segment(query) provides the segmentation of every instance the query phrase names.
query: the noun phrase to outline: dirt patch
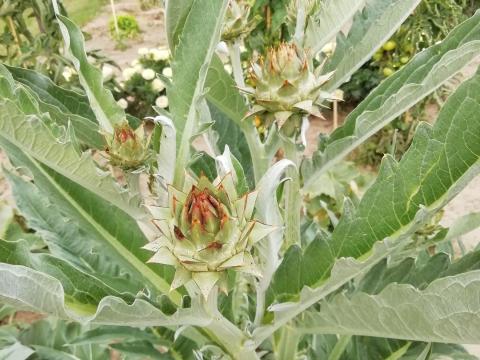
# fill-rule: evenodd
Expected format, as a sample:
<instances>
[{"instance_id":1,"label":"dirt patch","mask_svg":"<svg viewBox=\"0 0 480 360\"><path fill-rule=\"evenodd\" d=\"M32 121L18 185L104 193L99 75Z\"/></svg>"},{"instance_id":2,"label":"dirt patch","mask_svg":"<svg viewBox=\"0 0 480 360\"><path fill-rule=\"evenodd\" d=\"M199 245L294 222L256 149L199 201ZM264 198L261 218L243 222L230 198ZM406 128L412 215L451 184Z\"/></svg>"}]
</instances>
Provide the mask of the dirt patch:
<instances>
[{"instance_id":1,"label":"dirt patch","mask_svg":"<svg viewBox=\"0 0 480 360\"><path fill-rule=\"evenodd\" d=\"M117 15L123 14L127 14L135 16L141 29L141 33L138 38L125 41L126 49L122 50L118 48L116 42L113 40L108 31L109 25L112 15L110 4L103 7L100 15L91 22L84 26L82 30L89 34L91 37L86 43L87 50L99 50L117 63L121 68L125 68L132 61L138 57L138 49L142 47L152 48L165 46L167 42L164 29L164 13L163 9L157 8L145 11L140 9L139 0L124 0L115 2Z\"/></svg>"}]
</instances>

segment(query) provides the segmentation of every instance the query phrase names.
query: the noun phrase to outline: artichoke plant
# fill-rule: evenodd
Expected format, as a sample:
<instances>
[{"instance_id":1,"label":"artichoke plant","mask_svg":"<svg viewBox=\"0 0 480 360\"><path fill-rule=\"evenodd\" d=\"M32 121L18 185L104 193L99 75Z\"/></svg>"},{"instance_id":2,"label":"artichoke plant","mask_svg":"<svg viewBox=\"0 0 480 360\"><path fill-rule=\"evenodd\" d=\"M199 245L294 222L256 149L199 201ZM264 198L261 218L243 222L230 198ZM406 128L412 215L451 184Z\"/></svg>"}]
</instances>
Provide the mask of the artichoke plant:
<instances>
[{"instance_id":1,"label":"artichoke plant","mask_svg":"<svg viewBox=\"0 0 480 360\"><path fill-rule=\"evenodd\" d=\"M275 122L283 134L289 137L295 135L301 127L303 119L311 114L320 117L320 103L328 96L322 96L322 87L331 77L332 73L317 76L313 69L313 65L305 51L292 43L282 43L278 47L270 48L265 58L260 58L258 62L252 62L250 76L250 83L252 87L243 89L251 98L254 105L248 115L261 115L267 129Z\"/></svg>"},{"instance_id":2,"label":"artichoke plant","mask_svg":"<svg viewBox=\"0 0 480 360\"><path fill-rule=\"evenodd\" d=\"M206 299L215 285L226 291L225 270L232 269L259 276L251 251L253 245L276 228L252 219L258 191L254 191L239 196L235 187L234 177L230 171L222 178L217 178L213 183L202 174L196 182L192 179L186 181L182 191L172 186L168 186L168 207L151 207L155 225L159 230L159 237L143 248L155 252L150 262L176 266L175 277L171 285L172 291L193 279Z\"/></svg>"}]
</instances>

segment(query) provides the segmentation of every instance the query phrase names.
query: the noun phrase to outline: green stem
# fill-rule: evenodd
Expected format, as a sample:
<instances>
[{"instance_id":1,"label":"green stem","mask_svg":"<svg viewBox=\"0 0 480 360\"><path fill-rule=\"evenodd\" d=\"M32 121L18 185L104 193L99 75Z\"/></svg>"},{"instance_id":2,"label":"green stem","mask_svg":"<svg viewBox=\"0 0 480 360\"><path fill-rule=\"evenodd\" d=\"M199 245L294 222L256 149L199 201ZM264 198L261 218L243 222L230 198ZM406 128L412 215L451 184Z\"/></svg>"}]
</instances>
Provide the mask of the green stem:
<instances>
[{"instance_id":1,"label":"green stem","mask_svg":"<svg viewBox=\"0 0 480 360\"><path fill-rule=\"evenodd\" d=\"M247 121L244 121L240 126L246 138L247 144L249 148L252 160L255 182L257 184L268 168L270 161L269 156L266 155L265 147L260 140L257 132L253 125ZM240 40L236 39L233 43L228 44L230 60L231 62L233 74L237 87L244 88L245 86L243 71L241 64L240 49Z\"/></svg>"},{"instance_id":2,"label":"green stem","mask_svg":"<svg viewBox=\"0 0 480 360\"><path fill-rule=\"evenodd\" d=\"M278 345L275 350L276 354L276 358L279 360L288 360L295 359L297 351L298 344L300 337L300 333L291 326L287 325L282 328L280 333L280 337L278 343Z\"/></svg>"},{"instance_id":3,"label":"green stem","mask_svg":"<svg viewBox=\"0 0 480 360\"><path fill-rule=\"evenodd\" d=\"M287 176L291 178L291 180L285 184L285 247L287 248L295 244L300 245L300 223L301 207L300 184L300 180L298 171L299 155L295 143L289 139L284 139L283 144L285 155L285 157L293 162L298 168L292 168L287 170Z\"/></svg>"},{"instance_id":4,"label":"green stem","mask_svg":"<svg viewBox=\"0 0 480 360\"><path fill-rule=\"evenodd\" d=\"M328 358L328 360L339 360L344 352L352 337L351 335L343 335L345 336L340 336L338 340Z\"/></svg>"}]
</instances>

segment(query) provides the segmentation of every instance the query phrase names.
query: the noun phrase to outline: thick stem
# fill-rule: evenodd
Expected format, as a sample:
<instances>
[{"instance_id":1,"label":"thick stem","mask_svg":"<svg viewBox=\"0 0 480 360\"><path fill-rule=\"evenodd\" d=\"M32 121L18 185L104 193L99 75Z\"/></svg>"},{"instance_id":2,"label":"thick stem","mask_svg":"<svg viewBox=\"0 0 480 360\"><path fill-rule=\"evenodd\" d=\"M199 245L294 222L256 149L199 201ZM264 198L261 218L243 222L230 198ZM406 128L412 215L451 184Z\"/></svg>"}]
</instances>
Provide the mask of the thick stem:
<instances>
[{"instance_id":1,"label":"thick stem","mask_svg":"<svg viewBox=\"0 0 480 360\"><path fill-rule=\"evenodd\" d=\"M345 336L340 336L338 340L328 358L328 360L339 360L344 352L352 337L353 336L347 335L343 335Z\"/></svg>"},{"instance_id":2,"label":"thick stem","mask_svg":"<svg viewBox=\"0 0 480 360\"><path fill-rule=\"evenodd\" d=\"M297 168L292 168L287 170L287 176L291 178L291 180L285 184L285 245L285 249L295 244L300 246L300 223L301 207L300 184L300 180L298 171L299 155L294 141L286 138L283 142L285 157L297 165Z\"/></svg>"},{"instance_id":3,"label":"thick stem","mask_svg":"<svg viewBox=\"0 0 480 360\"><path fill-rule=\"evenodd\" d=\"M296 357L298 342L300 338L300 334L297 330L287 325L282 328L280 333L280 337L278 343L275 350L277 360L286 360L295 359Z\"/></svg>"},{"instance_id":4,"label":"thick stem","mask_svg":"<svg viewBox=\"0 0 480 360\"><path fill-rule=\"evenodd\" d=\"M253 342L237 327L222 315L218 309L218 287L215 287L211 292L207 301L205 301L200 293L195 289L190 286L187 286L190 296L200 297L206 312L211 316L212 320L210 324L203 328L210 338L234 359L237 360L252 360L259 359L253 346Z\"/></svg>"}]
</instances>

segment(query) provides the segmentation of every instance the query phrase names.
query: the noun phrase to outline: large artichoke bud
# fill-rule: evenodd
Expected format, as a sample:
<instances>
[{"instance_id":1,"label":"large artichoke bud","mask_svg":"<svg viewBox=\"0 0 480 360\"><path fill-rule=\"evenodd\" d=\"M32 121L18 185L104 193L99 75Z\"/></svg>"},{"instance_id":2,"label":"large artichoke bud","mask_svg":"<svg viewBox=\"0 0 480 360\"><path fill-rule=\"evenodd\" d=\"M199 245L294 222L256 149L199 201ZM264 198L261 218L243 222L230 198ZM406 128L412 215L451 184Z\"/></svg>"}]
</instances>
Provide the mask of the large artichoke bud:
<instances>
[{"instance_id":1,"label":"large artichoke bud","mask_svg":"<svg viewBox=\"0 0 480 360\"><path fill-rule=\"evenodd\" d=\"M179 287L193 279L206 299L210 291L216 285L226 292L226 281L225 270L232 269L259 276L251 252L252 246L275 228L253 220L253 213L257 195L256 191L250 192L241 197L237 195L232 173L228 173L223 179L210 182L205 176L201 176L197 182L190 180L182 192L169 185L169 207L150 207L154 218L154 224L158 227L160 234L156 240L148 244L143 248L156 252L149 262L176 266L175 276L171 286L172 290Z\"/></svg>"},{"instance_id":2,"label":"large artichoke bud","mask_svg":"<svg viewBox=\"0 0 480 360\"><path fill-rule=\"evenodd\" d=\"M286 136L293 136L301 129L302 119L310 114L321 117L319 105L322 99L322 93L321 86L330 79L332 73L317 77L313 70L313 64L303 49L299 49L295 44L283 43L277 47L269 49L265 58L260 58L258 62L251 64L250 83L253 87L243 89L251 98L254 105L248 116L256 114L262 117L267 128L275 122Z\"/></svg>"},{"instance_id":3,"label":"large artichoke bud","mask_svg":"<svg viewBox=\"0 0 480 360\"><path fill-rule=\"evenodd\" d=\"M140 126L134 131L127 122L114 129L113 135L106 135L107 147L107 151L109 155L111 164L126 169L134 169L143 165L148 159L150 154L149 147L151 136L145 134L145 130L143 125Z\"/></svg>"},{"instance_id":4,"label":"large artichoke bud","mask_svg":"<svg viewBox=\"0 0 480 360\"><path fill-rule=\"evenodd\" d=\"M249 17L251 9L251 5L248 1L242 0L230 0L225 17L225 22L222 35L222 41L232 41L246 36L255 29L260 20L259 16L256 16L249 20Z\"/></svg>"}]
</instances>

